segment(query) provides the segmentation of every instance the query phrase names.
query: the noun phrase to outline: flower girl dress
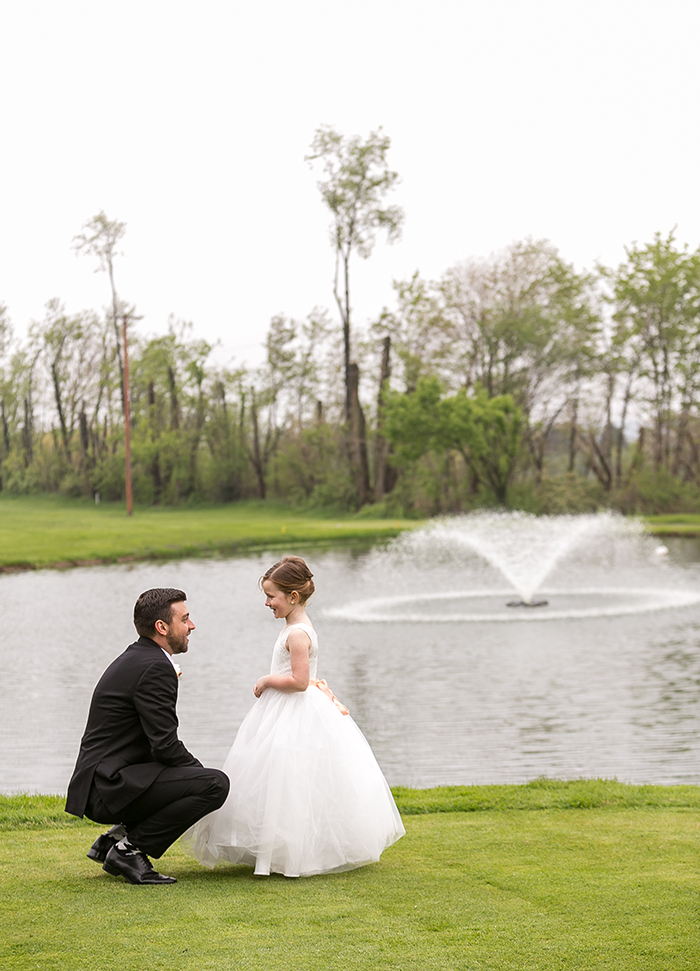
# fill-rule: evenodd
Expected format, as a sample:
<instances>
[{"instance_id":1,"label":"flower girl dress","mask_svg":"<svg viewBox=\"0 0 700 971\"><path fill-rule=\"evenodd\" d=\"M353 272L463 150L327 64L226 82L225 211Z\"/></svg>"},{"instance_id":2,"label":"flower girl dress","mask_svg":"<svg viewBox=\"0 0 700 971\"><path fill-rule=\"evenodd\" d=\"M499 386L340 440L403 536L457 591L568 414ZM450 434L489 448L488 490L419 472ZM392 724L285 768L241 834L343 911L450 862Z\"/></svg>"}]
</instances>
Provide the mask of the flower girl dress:
<instances>
[{"instance_id":1,"label":"flower girl dress","mask_svg":"<svg viewBox=\"0 0 700 971\"><path fill-rule=\"evenodd\" d=\"M316 632L309 624L295 624L284 627L274 646L270 674L291 674L291 656L285 645L290 631L298 626L308 634L311 644L309 655L310 682L306 691L285 693L268 687L246 715L223 767L232 782L229 797L220 809L203 818L182 837L183 846L201 863L211 868L220 861L255 866L255 875L278 873L293 877L348 870L379 860L380 854L406 832L387 783L366 739L352 719L316 679L318 644Z\"/></svg>"}]
</instances>

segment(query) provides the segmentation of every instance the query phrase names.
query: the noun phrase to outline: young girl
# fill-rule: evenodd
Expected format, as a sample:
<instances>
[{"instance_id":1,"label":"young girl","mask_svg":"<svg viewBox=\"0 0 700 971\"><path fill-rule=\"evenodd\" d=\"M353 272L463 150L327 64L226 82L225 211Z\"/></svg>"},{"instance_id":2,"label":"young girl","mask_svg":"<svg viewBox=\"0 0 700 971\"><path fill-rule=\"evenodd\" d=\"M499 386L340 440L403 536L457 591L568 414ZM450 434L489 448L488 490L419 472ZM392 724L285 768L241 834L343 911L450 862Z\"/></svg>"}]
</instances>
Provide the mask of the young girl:
<instances>
[{"instance_id":1,"label":"young girl","mask_svg":"<svg viewBox=\"0 0 700 971\"><path fill-rule=\"evenodd\" d=\"M315 590L311 572L302 558L288 555L269 569L261 579L266 605L285 624L273 648L270 673L258 679L253 689L257 700L244 720L223 767L232 782L229 798L221 809L204 818L183 836L183 843L201 863L212 868L220 860L253 865L258 876L276 872L292 877L352 869L379 859L381 852L406 833L391 792L364 736L324 682L316 681L318 641L304 607Z\"/></svg>"}]
</instances>

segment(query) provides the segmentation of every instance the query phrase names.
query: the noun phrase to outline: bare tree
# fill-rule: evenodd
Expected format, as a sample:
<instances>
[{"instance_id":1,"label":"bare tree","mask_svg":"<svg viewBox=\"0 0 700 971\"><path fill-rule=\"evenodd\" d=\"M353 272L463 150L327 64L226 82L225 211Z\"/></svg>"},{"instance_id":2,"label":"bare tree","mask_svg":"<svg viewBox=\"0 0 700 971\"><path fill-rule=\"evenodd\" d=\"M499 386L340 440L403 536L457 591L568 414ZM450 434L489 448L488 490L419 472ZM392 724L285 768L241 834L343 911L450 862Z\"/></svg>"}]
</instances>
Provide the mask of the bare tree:
<instances>
[{"instance_id":1,"label":"bare tree","mask_svg":"<svg viewBox=\"0 0 700 971\"><path fill-rule=\"evenodd\" d=\"M345 421L350 430L350 457L361 502L369 499L369 482L364 435L364 418L357 393L359 380L357 364L351 361L350 259L353 252L366 259L371 255L379 229L386 231L390 243L399 238L404 211L398 206L384 206L383 199L398 181L398 174L389 169L387 162L390 139L379 129L363 140L358 136L345 137L329 126L322 126L316 131L307 160L312 164L319 160L326 177L317 183L324 202L332 214L331 242L335 252L334 296L339 310L343 331L345 386Z\"/></svg>"},{"instance_id":2,"label":"bare tree","mask_svg":"<svg viewBox=\"0 0 700 971\"><path fill-rule=\"evenodd\" d=\"M117 245L126 232L126 224L108 218L103 210L83 225L83 232L74 237L73 243L76 254L84 253L98 257L98 265L94 272L108 272L112 298L112 321L114 332L116 353L119 367L122 398L122 411L126 414L126 404L124 396L124 368L122 356L119 322L121 310L114 279L114 259L117 254Z\"/></svg>"}]
</instances>

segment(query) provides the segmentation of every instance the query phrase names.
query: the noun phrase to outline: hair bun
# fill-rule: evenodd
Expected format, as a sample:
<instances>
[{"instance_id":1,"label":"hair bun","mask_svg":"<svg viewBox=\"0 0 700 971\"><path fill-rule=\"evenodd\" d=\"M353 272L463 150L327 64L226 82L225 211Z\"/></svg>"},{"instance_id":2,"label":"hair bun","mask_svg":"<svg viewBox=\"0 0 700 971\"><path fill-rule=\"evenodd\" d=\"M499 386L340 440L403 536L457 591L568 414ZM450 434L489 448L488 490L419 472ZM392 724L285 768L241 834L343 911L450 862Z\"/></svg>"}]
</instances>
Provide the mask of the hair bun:
<instances>
[{"instance_id":1,"label":"hair bun","mask_svg":"<svg viewBox=\"0 0 700 971\"><path fill-rule=\"evenodd\" d=\"M260 578L260 585L268 580L275 584L280 590L288 594L296 591L299 595L299 604L305 604L315 591L315 586L313 582L313 574L301 557L294 555L289 555L284 557L267 570L265 574Z\"/></svg>"}]
</instances>

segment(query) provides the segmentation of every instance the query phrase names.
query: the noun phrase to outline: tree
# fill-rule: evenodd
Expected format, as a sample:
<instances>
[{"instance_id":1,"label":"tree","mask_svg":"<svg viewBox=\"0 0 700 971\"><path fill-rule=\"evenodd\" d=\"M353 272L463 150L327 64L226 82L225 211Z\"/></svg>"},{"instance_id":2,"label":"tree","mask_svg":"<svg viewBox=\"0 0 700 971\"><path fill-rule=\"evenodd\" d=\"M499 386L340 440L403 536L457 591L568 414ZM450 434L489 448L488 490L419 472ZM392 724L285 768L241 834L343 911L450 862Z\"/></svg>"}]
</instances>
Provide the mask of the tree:
<instances>
[{"instance_id":1,"label":"tree","mask_svg":"<svg viewBox=\"0 0 700 971\"><path fill-rule=\"evenodd\" d=\"M491 398L483 388L477 388L471 396L463 389L443 402L446 408L446 427L443 440L448 445L458 450L477 478L487 483L500 504L505 505L507 500L507 492L514 470L520 446L522 423L522 413L509 394Z\"/></svg>"},{"instance_id":2,"label":"tree","mask_svg":"<svg viewBox=\"0 0 700 971\"><path fill-rule=\"evenodd\" d=\"M443 373L450 373L453 381L468 389L480 385L490 397L509 394L521 409L525 420L525 437L535 469L536 482L541 478L547 441L565 407L575 395L583 377L592 373L600 324L591 276L577 273L548 241L525 239L486 260L471 260L450 269L441 282L446 336Z\"/></svg>"},{"instance_id":3,"label":"tree","mask_svg":"<svg viewBox=\"0 0 700 971\"><path fill-rule=\"evenodd\" d=\"M6 399L8 391L12 395L11 382L8 387L6 368L4 364L0 370L0 417L2 425L2 433L3 457L7 457L11 448ZM4 362L13 338L13 330L11 321L5 304L0 304L0 359ZM0 489L3 483L0 479Z\"/></svg>"},{"instance_id":4,"label":"tree","mask_svg":"<svg viewBox=\"0 0 700 971\"><path fill-rule=\"evenodd\" d=\"M343 328L346 387L346 421L350 421L349 371L351 360L351 342L349 265L353 250L366 259L371 255L379 229L385 230L391 243L400 237L403 212L399 206L382 206L383 197L398 183L398 174L388 168L386 156L390 147L390 140L381 130L371 132L365 142L358 135L346 138L329 126L322 126L316 131L307 160L311 163L321 160L326 178L317 183L323 199L332 214L331 241L336 257L333 293L340 313Z\"/></svg>"},{"instance_id":5,"label":"tree","mask_svg":"<svg viewBox=\"0 0 700 971\"><path fill-rule=\"evenodd\" d=\"M85 410L86 403L94 401L98 393L97 385L100 377L100 361L101 351L97 318L91 313L67 315L63 306L56 298L47 303L46 319L40 324L32 326L31 331L42 350L45 365L49 374L64 453L67 464L71 465L73 437L77 424L86 421ZM83 434L83 454L86 449Z\"/></svg>"},{"instance_id":6,"label":"tree","mask_svg":"<svg viewBox=\"0 0 700 971\"><path fill-rule=\"evenodd\" d=\"M168 335L156 337L138 345L134 365L134 415L137 461L151 482L142 492L153 501L179 501L197 493L201 453L208 444L206 429L211 399L221 393L213 387L221 378L210 375L208 361L212 348L206 341L189 338L193 324L170 317Z\"/></svg>"},{"instance_id":7,"label":"tree","mask_svg":"<svg viewBox=\"0 0 700 971\"><path fill-rule=\"evenodd\" d=\"M98 257L98 270L107 271L109 278L112 295L112 318L115 336L115 346L121 379L122 410L124 417L125 451L125 475L127 514L132 516L131 435L131 422L129 392L129 370L128 329L129 321L135 318L133 309L119 303L114 280L113 263L117 244L127 230L124 223L109 220L103 210L96 215L83 226L83 233L74 238L74 246L78 254L83 251ZM120 345L119 321L121 317L123 345Z\"/></svg>"},{"instance_id":8,"label":"tree","mask_svg":"<svg viewBox=\"0 0 700 971\"><path fill-rule=\"evenodd\" d=\"M269 464L278 447L286 417L283 411L280 418L280 398L296 370L294 343L296 336L296 324L279 315L272 318L266 341L266 362L252 375L253 381L240 389L240 405L243 448L255 475L258 497L264 500L269 492L267 479Z\"/></svg>"},{"instance_id":9,"label":"tree","mask_svg":"<svg viewBox=\"0 0 700 971\"><path fill-rule=\"evenodd\" d=\"M14 390L14 411L16 416L22 413L23 421L20 438L24 469L28 468L34 457L35 415L35 403L37 388L37 364L42 351L35 339L31 339L28 347L17 349L13 355L10 364L9 384Z\"/></svg>"},{"instance_id":10,"label":"tree","mask_svg":"<svg viewBox=\"0 0 700 971\"><path fill-rule=\"evenodd\" d=\"M632 373L638 374L638 395L649 410L653 428L653 456L655 469L669 468L675 450L677 469L684 438L690 435L689 418L696 405L700 388L700 251L689 253L687 246L679 250L672 231L665 239L657 232L652 243L643 246L635 245L627 250L627 260L614 271L606 271L612 285L613 318L616 326L614 340L626 357ZM675 408L680 408L680 422L676 421Z\"/></svg>"},{"instance_id":11,"label":"tree","mask_svg":"<svg viewBox=\"0 0 700 971\"><path fill-rule=\"evenodd\" d=\"M13 327L5 304L0 303L0 359L4 358L7 352L13 337Z\"/></svg>"},{"instance_id":12,"label":"tree","mask_svg":"<svg viewBox=\"0 0 700 971\"><path fill-rule=\"evenodd\" d=\"M83 253L96 256L99 262L94 272L107 271L109 279L112 299L112 321L115 338L115 350L118 362L122 391L122 409L125 414L125 403L123 387L124 374L119 327L119 322L121 310L114 279L114 259L117 254L117 245L126 232L126 224L108 219L104 211L101 211L83 226L83 232L75 236L73 242L76 253Z\"/></svg>"},{"instance_id":13,"label":"tree","mask_svg":"<svg viewBox=\"0 0 700 971\"><path fill-rule=\"evenodd\" d=\"M453 396L444 397L441 383L434 375L419 378L414 392L403 395L393 392L386 395L384 425L386 437L392 442L399 458L410 462L421 458L426 452L453 449L460 453L466 465L477 478L489 486L500 503L505 504L520 445L522 416L509 394L491 398L483 388L477 387L471 394L462 388Z\"/></svg>"},{"instance_id":14,"label":"tree","mask_svg":"<svg viewBox=\"0 0 700 971\"><path fill-rule=\"evenodd\" d=\"M211 496L219 501L235 501L243 496L246 458L241 442L241 431L239 410L237 405L238 389L245 384L246 372L244 368L234 369L224 368L215 370L211 377L211 389L209 413L204 432L211 457L211 464L209 477Z\"/></svg>"},{"instance_id":15,"label":"tree","mask_svg":"<svg viewBox=\"0 0 700 971\"><path fill-rule=\"evenodd\" d=\"M195 493L196 485L197 459L205 427L208 401L205 391L205 380L207 376L206 362L212 350L212 346L203 340L197 340L190 343L189 348L189 359L186 365L185 370L191 388L190 397L189 459L189 465L185 496L189 497Z\"/></svg>"},{"instance_id":16,"label":"tree","mask_svg":"<svg viewBox=\"0 0 700 971\"><path fill-rule=\"evenodd\" d=\"M446 356L449 344L446 338L448 324L441 292L438 286L422 279L417 270L408 281L394 281L397 307L394 311L384 310L377 321L372 326L372 332L383 340L390 337L392 350L400 363L399 373L407 392L414 391L419 377L427 373L435 373L440 370Z\"/></svg>"},{"instance_id":17,"label":"tree","mask_svg":"<svg viewBox=\"0 0 700 971\"><path fill-rule=\"evenodd\" d=\"M399 238L404 214L400 207L383 205L384 196L397 184L399 174L389 169L387 162L390 140L380 129L370 133L364 142L359 136L345 137L329 126L322 126L316 131L307 160L311 163L321 161L326 178L317 183L323 199L332 214L331 242L335 252L335 269L333 291L342 322L344 353L345 401L345 421L350 430L350 457L361 503L369 499L369 477L363 415L359 399L359 374L357 366L351 359L350 259L354 251L365 260L371 255L379 230L386 231L389 243Z\"/></svg>"}]
</instances>

